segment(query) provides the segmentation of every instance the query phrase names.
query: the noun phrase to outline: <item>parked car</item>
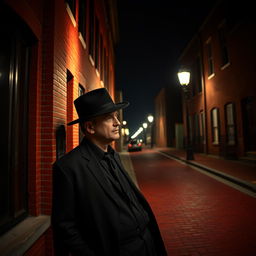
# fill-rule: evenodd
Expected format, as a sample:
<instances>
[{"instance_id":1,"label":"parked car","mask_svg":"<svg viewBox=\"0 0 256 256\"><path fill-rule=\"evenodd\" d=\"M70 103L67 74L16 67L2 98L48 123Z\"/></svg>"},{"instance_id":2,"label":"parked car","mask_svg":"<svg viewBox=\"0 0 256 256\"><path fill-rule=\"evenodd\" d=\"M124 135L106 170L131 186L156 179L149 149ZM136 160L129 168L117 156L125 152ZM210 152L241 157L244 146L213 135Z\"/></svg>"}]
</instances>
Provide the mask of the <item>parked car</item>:
<instances>
[{"instance_id":1,"label":"parked car","mask_svg":"<svg viewBox=\"0 0 256 256\"><path fill-rule=\"evenodd\" d=\"M136 139L132 140L128 143L128 152L135 151L141 151L142 149L142 142L141 144L140 140Z\"/></svg>"}]
</instances>

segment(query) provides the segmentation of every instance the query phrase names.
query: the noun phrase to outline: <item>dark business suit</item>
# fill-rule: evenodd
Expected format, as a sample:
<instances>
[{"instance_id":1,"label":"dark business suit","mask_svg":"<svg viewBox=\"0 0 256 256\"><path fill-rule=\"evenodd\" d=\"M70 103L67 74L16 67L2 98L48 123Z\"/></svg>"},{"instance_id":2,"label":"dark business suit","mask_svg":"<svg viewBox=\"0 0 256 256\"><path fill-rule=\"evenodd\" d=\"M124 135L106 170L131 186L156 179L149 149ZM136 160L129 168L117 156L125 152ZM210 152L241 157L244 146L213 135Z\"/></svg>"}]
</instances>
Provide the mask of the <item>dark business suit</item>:
<instances>
[{"instance_id":1,"label":"dark business suit","mask_svg":"<svg viewBox=\"0 0 256 256\"><path fill-rule=\"evenodd\" d=\"M83 256L92 255L103 256L134 255L129 253L129 248L123 254L124 247L121 248L120 233L120 207L119 203L120 200L105 174L104 168L99 162L97 158L91 149L87 140L83 140L81 144L54 164L53 175L53 203L52 222L54 233L55 241L58 247L67 252L71 252L72 255ZM114 157L123 175L127 179L129 184L137 198L140 204L147 213L149 220L148 229L153 237L155 247L158 255L167 255L164 246L155 218L146 200L130 179L123 167L120 160L119 155L115 152Z\"/></svg>"}]
</instances>

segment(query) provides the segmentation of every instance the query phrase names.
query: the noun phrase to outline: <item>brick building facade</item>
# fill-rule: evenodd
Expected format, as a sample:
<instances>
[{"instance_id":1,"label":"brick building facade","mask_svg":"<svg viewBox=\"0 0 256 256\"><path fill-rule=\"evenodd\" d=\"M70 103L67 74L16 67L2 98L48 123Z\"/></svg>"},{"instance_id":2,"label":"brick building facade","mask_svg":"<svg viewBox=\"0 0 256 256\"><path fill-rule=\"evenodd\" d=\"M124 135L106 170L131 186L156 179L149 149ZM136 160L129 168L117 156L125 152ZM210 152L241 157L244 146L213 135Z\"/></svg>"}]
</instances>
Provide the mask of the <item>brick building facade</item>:
<instances>
[{"instance_id":1,"label":"brick building facade","mask_svg":"<svg viewBox=\"0 0 256 256\"><path fill-rule=\"evenodd\" d=\"M198 32L186 47L179 60L181 65L190 69L191 73L189 108L189 118L190 136L193 142L194 151L223 156L229 158L237 158L254 155L256 151L256 88L253 76L255 68L256 48L256 23L250 10L250 6L245 3L241 4L232 3L232 8L227 1L219 1L200 28ZM186 120L184 112L184 120Z\"/></svg>"},{"instance_id":2,"label":"brick building facade","mask_svg":"<svg viewBox=\"0 0 256 256\"><path fill-rule=\"evenodd\" d=\"M181 89L179 85L172 84L169 86L163 87L155 98L155 126L154 124L155 130L155 145L158 147L170 147L181 148L183 147L182 116L181 93Z\"/></svg>"},{"instance_id":3,"label":"brick building facade","mask_svg":"<svg viewBox=\"0 0 256 256\"><path fill-rule=\"evenodd\" d=\"M0 4L0 24L2 33L0 55L0 96L3 126L1 128L1 160L4 164L1 176L0 251L0 255L53 255L52 238L50 224L52 187L52 163L59 157L76 146L81 138L78 125L67 128L66 124L77 117L73 104L74 99L83 93L96 88L106 87L114 99L115 95L115 75L114 46L118 39L118 31L116 7L115 0L40 0L36 1L24 0L6 0Z\"/></svg>"}]
</instances>

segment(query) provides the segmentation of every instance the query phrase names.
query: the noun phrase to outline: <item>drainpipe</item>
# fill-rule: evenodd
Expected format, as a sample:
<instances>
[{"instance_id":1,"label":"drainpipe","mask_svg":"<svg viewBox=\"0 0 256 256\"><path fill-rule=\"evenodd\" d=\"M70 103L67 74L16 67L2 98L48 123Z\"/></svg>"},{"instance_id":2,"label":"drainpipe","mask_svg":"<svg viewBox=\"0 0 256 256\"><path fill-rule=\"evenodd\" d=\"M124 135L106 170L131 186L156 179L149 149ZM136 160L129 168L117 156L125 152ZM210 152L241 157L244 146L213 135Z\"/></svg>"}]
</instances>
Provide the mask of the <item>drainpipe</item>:
<instances>
[{"instance_id":1,"label":"drainpipe","mask_svg":"<svg viewBox=\"0 0 256 256\"><path fill-rule=\"evenodd\" d=\"M201 58L202 61L201 62L202 75L201 79L202 79L203 94L204 100L203 98L204 104L204 119L205 123L204 126L205 142L205 146L204 150L205 154L208 154L208 133L207 110L206 92L205 79L206 79L205 77L204 60L204 45L202 41L201 35L199 32L198 35L200 48Z\"/></svg>"}]
</instances>

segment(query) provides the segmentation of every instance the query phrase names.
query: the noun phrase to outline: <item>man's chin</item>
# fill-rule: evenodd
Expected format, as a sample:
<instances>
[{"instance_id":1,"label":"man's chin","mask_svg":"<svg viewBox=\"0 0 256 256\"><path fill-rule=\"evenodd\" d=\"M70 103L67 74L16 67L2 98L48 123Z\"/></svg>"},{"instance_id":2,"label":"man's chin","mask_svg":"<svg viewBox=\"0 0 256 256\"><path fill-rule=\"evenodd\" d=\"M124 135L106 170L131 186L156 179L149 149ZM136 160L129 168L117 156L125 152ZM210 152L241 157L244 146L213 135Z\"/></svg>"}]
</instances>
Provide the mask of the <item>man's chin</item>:
<instances>
[{"instance_id":1,"label":"man's chin","mask_svg":"<svg viewBox=\"0 0 256 256\"><path fill-rule=\"evenodd\" d=\"M118 140L120 138L120 134L118 133L117 133L112 136L113 140Z\"/></svg>"}]
</instances>

